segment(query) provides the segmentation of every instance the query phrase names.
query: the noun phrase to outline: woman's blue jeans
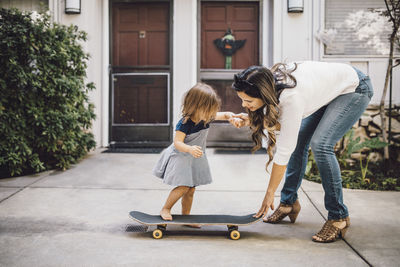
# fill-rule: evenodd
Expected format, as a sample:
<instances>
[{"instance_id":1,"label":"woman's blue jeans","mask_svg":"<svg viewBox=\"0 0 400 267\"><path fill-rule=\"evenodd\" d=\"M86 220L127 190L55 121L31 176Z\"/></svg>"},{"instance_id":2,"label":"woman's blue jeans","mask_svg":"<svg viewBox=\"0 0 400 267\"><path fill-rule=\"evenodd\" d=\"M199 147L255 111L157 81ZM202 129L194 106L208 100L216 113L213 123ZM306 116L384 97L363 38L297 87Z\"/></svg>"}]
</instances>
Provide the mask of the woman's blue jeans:
<instances>
[{"instance_id":1,"label":"woman's blue jeans","mask_svg":"<svg viewBox=\"0 0 400 267\"><path fill-rule=\"evenodd\" d=\"M292 205L298 197L297 192L301 184L305 171L308 159L308 152L310 145L320 174L325 195L324 199L325 207L328 211L328 219L340 219L348 216L348 210L343 201L342 181L340 167L334 152L334 146L355 123L360 117L368 105L373 94L373 90L370 78L360 71L356 69L360 82L354 93L350 93L338 96L327 105L302 120L296 148L292 154L287 167L284 186L281 192L281 203Z\"/></svg>"}]
</instances>

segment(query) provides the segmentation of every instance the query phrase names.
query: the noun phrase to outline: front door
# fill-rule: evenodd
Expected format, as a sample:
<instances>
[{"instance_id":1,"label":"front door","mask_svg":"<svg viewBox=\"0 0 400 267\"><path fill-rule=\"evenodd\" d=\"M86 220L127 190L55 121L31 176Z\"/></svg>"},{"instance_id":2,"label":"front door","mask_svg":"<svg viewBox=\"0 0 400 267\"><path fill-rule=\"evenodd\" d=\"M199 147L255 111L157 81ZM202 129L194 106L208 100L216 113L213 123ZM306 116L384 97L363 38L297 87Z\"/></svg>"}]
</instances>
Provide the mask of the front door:
<instances>
[{"instance_id":1,"label":"front door","mask_svg":"<svg viewBox=\"0 0 400 267\"><path fill-rule=\"evenodd\" d=\"M172 134L170 120L171 122L170 83L171 79L170 56L170 1L150 2L138 2L132 1L123 3L112 3L112 56L111 91L110 138L112 147L163 147L170 143Z\"/></svg>"},{"instance_id":2,"label":"front door","mask_svg":"<svg viewBox=\"0 0 400 267\"><path fill-rule=\"evenodd\" d=\"M241 105L241 102L236 93L231 87L233 80L233 75L250 66L260 64L259 41L259 7L260 3L257 1L222 1L218 2L214 1L201 1L201 29L200 33L201 43L200 52L201 56L200 73L200 80L211 85L215 88L222 100L222 110L227 111L231 111L236 113L245 112ZM251 133L248 128L234 129L226 122L216 122L211 124L208 140L208 145L222 147L252 147L252 142L250 137ZM234 52L230 54L224 53L223 49L217 44L217 40L222 40L226 38L231 40L234 38L234 43L239 49L232 49ZM230 43L222 48L233 48L232 43Z\"/></svg>"}]
</instances>

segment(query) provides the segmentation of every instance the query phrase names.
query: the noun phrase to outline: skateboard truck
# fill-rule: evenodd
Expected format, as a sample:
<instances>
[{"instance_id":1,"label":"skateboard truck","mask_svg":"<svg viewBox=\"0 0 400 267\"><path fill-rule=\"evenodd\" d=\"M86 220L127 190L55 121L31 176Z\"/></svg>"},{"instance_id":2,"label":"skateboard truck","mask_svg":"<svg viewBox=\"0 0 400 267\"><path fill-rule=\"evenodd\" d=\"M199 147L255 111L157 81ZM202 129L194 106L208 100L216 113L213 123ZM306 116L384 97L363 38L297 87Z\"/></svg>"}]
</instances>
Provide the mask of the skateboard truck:
<instances>
[{"instance_id":1,"label":"skateboard truck","mask_svg":"<svg viewBox=\"0 0 400 267\"><path fill-rule=\"evenodd\" d=\"M238 230L238 226L232 225L228 225L228 236L233 240L238 240L240 237L240 233ZM157 228L154 230L153 231L152 235L154 239L161 239L163 236L166 230L166 225L164 224L162 225L157 225Z\"/></svg>"}]
</instances>

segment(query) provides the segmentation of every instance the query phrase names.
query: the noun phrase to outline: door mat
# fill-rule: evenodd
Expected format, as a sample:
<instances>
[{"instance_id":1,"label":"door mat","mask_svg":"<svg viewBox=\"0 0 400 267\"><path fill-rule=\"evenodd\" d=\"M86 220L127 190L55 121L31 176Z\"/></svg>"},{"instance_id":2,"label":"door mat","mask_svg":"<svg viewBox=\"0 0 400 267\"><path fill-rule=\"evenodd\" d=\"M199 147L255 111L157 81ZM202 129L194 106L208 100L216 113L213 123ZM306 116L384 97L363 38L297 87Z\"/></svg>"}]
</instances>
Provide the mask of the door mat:
<instances>
[{"instance_id":1,"label":"door mat","mask_svg":"<svg viewBox=\"0 0 400 267\"><path fill-rule=\"evenodd\" d=\"M152 154L150 153L156 154L160 153L164 148L108 148L108 149L102 152L103 153L147 153Z\"/></svg>"}]
</instances>

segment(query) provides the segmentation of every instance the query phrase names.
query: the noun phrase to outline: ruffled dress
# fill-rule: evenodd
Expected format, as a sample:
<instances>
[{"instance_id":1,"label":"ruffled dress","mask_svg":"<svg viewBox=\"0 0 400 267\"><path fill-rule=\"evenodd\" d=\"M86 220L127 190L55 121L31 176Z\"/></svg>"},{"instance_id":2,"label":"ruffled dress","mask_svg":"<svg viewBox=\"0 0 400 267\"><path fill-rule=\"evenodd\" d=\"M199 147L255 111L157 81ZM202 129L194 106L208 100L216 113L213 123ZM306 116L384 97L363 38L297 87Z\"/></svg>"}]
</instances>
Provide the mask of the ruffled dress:
<instances>
[{"instance_id":1,"label":"ruffled dress","mask_svg":"<svg viewBox=\"0 0 400 267\"><path fill-rule=\"evenodd\" d=\"M202 122L196 124L191 120L189 119L183 124L183 118L177 123L176 130L177 131L185 132L186 136L183 142L188 145L196 145L202 147L203 153L202 157L198 158L194 158L190 153L181 152L176 149L173 143L161 153L161 156L153 169L153 174L162 179L164 183L174 186L183 186L194 187L211 183L212 179L207 157L205 153L206 141L209 129L209 124L205 124Z\"/></svg>"}]
</instances>

